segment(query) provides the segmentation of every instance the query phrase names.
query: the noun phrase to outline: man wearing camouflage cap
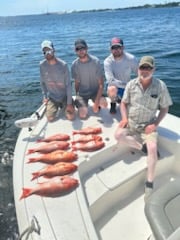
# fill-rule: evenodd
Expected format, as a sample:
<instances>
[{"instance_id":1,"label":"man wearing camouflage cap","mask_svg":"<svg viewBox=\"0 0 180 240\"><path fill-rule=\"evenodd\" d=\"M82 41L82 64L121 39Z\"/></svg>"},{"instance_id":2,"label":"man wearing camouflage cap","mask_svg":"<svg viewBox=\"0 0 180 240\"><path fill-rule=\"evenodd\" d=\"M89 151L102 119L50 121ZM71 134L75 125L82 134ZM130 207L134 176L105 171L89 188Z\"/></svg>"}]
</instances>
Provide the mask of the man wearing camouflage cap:
<instances>
[{"instance_id":1,"label":"man wearing camouflage cap","mask_svg":"<svg viewBox=\"0 0 180 240\"><path fill-rule=\"evenodd\" d=\"M165 83L162 81L154 77L153 74L155 70L155 59L151 56L145 56L140 59L138 70L138 77L134 79L127 83L123 96L121 103L121 114L122 118L117 129L115 133L115 137L119 143L128 145L133 148L140 150L145 154L147 154L147 179L145 185L145 201L153 190L153 183L155 175L155 168L157 160L159 156L157 148L157 128L159 124L165 116L168 111L170 105L172 105L172 101Z\"/></svg>"}]
</instances>

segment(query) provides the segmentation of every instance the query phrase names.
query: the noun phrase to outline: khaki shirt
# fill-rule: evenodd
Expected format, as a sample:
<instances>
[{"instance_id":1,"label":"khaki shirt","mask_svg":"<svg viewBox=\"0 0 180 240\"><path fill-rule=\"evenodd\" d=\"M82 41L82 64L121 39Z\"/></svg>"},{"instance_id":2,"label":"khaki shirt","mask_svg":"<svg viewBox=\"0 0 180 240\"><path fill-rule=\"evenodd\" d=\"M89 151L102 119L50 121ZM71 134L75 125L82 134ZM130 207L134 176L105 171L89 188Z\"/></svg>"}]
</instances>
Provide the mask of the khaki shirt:
<instances>
[{"instance_id":1,"label":"khaki shirt","mask_svg":"<svg viewBox=\"0 0 180 240\"><path fill-rule=\"evenodd\" d=\"M135 78L128 83L125 89L124 95L123 96L122 101L128 104L128 117L129 127L135 129L143 130L145 126L154 121L156 117L157 110L160 108L164 108L168 107L172 105L172 101L165 83L159 79L153 78L152 81L151 85L145 90L143 88L139 80L139 78Z\"/></svg>"}]
</instances>

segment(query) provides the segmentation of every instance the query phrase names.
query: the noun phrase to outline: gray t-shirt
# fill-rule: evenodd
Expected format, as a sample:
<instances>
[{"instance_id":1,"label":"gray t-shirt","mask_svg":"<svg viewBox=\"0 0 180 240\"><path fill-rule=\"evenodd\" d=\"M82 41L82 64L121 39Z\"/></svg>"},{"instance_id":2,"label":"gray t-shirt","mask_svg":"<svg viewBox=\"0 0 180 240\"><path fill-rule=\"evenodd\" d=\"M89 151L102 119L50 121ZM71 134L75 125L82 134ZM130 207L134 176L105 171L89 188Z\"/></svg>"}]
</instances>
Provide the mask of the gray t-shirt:
<instances>
[{"instance_id":1,"label":"gray t-shirt","mask_svg":"<svg viewBox=\"0 0 180 240\"><path fill-rule=\"evenodd\" d=\"M134 55L124 51L123 53L123 57L119 60L115 60L113 55L111 53L104 61L104 70L106 79L108 86L113 85L119 88L125 88L126 84L130 81L131 77L132 72L133 73L137 74L138 64L138 62Z\"/></svg>"},{"instance_id":2,"label":"gray t-shirt","mask_svg":"<svg viewBox=\"0 0 180 240\"><path fill-rule=\"evenodd\" d=\"M89 59L89 61L84 63L80 62L79 58L75 59L72 64L71 70L72 76L73 79L79 81L79 92L80 96L85 97L93 96L96 95L99 87L99 83L98 81L103 78L102 68L99 60L97 57L90 55L88 55Z\"/></svg>"},{"instance_id":3,"label":"gray t-shirt","mask_svg":"<svg viewBox=\"0 0 180 240\"><path fill-rule=\"evenodd\" d=\"M53 65L48 64L47 60L45 58L44 60L40 62L40 81L44 97L49 98L57 102L64 102L67 98L67 104L71 104L72 102L72 90L70 76L68 68L67 63L62 60L58 58L57 59L57 63Z\"/></svg>"}]
</instances>

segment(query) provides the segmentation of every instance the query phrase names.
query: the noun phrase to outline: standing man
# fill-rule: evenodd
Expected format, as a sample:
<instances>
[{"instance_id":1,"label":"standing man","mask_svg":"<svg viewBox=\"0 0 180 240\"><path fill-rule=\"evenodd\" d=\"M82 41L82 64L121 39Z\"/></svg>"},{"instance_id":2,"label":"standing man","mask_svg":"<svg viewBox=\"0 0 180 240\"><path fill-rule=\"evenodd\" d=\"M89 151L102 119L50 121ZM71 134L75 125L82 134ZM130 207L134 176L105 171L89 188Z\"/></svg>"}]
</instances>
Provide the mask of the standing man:
<instances>
[{"instance_id":1,"label":"standing man","mask_svg":"<svg viewBox=\"0 0 180 240\"><path fill-rule=\"evenodd\" d=\"M72 90L69 71L66 62L60 59L55 57L55 51L52 41L46 40L41 43L41 48L46 59L40 62L40 77L41 77L40 81L44 98L43 101L47 106L46 111L46 115L49 122L55 120L57 112L59 107L65 109L65 114L68 120L73 120L75 115L74 108L72 104Z\"/></svg>"},{"instance_id":2,"label":"standing man","mask_svg":"<svg viewBox=\"0 0 180 240\"><path fill-rule=\"evenodd\" d=\"M138 63L134 55L124 51L124 47L123 40L119 38L115 37L111 39L110 45L110 49L111 53L104 61L104 67L105 75L107 82L107 94L108 96L111 100L111 104L110 113L115 115L116 111L116 102L120 103L121 99L123 95L124 89L128 81L129 82L131 78L131 73L133 72L137 75Z\"/></svg>"},{"instance_id":3,"label":"standing man","mask_svg":"<svg viewBox=\"0 0 180 240\"><path fill-rule=\"evenodd\" d=\"M155 168L158 156L157 152L157 128L159 124L165 116L168 111L170 105L172 105L172 101L167 88L164 82L152 76L155 70L155 65L153 56L143 56L140 61L138 71L138 77L128 82L121 102L121 113L122 119L119 124L117 131L116 129L115 137L119 143L130 145L129 146L140 150L147 154L147 180L145 184L145 200L151 193L153 189L153 183L155 175ZM157 113L158 108L159 112Z\"/></svg>"},{"instance_id":4,"label":"standing man","mask_svg":"<svg viewBox=\"0 0 180 240\"><path fill-rule=\"evenodd\" d=\"M102 69L98 58L92 55L88 54L88 47L86 41L82 39L79 39L75 41L75 51L78 57L73 61L71 69L72 77L73 78L75 83L76 99L76 105L78 109L79 116L82 120L83 119L87 118L88 114L88 101L90 98L94 102L93 107L94 114L95 113L99 112L100 108L101 107L106 107L107 105L106 100L102 96L104 85Z\"/></svg>"}]
</instances>

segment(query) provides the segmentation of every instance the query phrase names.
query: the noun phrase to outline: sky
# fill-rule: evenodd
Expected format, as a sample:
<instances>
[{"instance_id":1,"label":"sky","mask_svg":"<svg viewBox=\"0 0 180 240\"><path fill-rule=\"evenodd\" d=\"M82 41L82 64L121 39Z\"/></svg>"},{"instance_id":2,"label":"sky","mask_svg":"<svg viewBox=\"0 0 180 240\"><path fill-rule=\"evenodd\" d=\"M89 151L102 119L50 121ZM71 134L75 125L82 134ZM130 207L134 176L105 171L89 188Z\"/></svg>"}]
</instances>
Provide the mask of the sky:
<instances>
[{"instance_id":1,"label":"sky","mask_svg":"<svg viewBox=\"0 0 180 240\"><path fill-rule=\"evenodd\" d=\"M101 9L110 8L112 9L117 8L122 8L136 6L141 6L147 4L163 4L169 2L178 2L180 1L172 0L118 0L1 0L0 15L1 16L13 16L20 15L39 14L49 12L60 12L64 11L81 10Z\"/></svg>"}]
</instances>

